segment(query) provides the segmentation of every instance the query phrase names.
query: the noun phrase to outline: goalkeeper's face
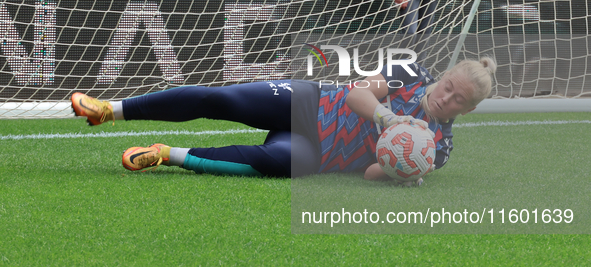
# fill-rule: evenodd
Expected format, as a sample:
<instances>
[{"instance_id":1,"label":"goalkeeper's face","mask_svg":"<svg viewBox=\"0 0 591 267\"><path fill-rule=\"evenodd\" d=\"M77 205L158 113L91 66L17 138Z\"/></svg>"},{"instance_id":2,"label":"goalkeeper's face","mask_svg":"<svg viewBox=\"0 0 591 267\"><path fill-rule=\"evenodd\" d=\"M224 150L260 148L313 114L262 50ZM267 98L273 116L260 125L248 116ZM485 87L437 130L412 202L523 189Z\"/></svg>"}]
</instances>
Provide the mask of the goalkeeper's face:
<instances>
[{"instance_id":1,"label":"goalkeeper's face","mask_svg":"<svg viewBox=\"0 0 591 267\"><path fill-rule=\"evenodd\" d=\"M473 84L469 81L465 75L458 73L446 73L443 77L437 84L427 101L432 115L444 121L455 117L460 114L465 114L474 109L473 102L474 89Z\"/></svg>"}]
</instances>

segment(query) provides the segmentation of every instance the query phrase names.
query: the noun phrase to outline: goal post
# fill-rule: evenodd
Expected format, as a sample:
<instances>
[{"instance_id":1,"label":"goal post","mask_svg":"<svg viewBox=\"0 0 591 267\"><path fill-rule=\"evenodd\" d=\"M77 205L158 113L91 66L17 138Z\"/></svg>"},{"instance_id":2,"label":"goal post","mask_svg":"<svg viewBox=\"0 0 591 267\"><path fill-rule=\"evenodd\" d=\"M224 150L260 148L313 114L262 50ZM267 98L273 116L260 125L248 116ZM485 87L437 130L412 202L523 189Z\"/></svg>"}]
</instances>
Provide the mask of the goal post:
<instances>
[{"instance_id":1,"label":"goal post","mask_svg":"<svg viewBox=\"0 0 591 267\"><path fill-rule=\"evenodd\" d=\"M569 88L565 88L563 96L552 86L548 88L541 88L540 93L537 93L537 87L533 88L534 92L531 98L521 98L519 94L511 94L504 96L499 95L498 86L492 97L481 102L473 113L525 113L534 112L538 113L549 112L591 112L591 98L580 98L586 95L591 96L591 92L585 92L582 87L580 93L570 98L566 97ZM583 12L578 16L585 17L591 10L591 6L585 5L583 1L571 3L570 8L560 7L549 5L548 1L541 1L537 3L533 1L519 3L519 1L505 1L493 1L489 1L490 9L486 8L480 11L480 16L495 11L494 3L498 4L497 9L503 10L508 20L514 19L531 20L530 24L538 23L538 32L530 31L524 34L537 34L544 35L539 24L555 23L560 16L572 19L573 8L583 8ZM508 63L526 63L521 66L510 66L516 69L537 68L538 73L530 72L526 76L527 70L522 72L521 80L510 80L511 86L527 79L531 82L543 78L541 72L558 67L546 64L546 68L540 68L541 60L552 61L559 57L543 57L544 53L548 54L549 51L538 51L544 49L550 50L550 53L560 49L570 51L577 50L586 51L589 46L575 47L577 44L568 43L569 47L562 45L547 45L559 39L557 38L522 38L535 41L523 42L523 46L539 46L537 55L526 57L524 61ZM478 12L481 0L475 0L472 5L471 10L464 25L448 66L447 71L453 67L461 51L463 51L466 37L469 33L473 20ZM571 32L554 33L561 37L568 36L561 41L566 42L572 41L577 36ZM587 65L571 63L570 68L577 67L585 69L582 73L587 74ZM539 12L544 9L554 17L545 19L541 17ZM578 28L586 28L581 23L579 19ZM519 49L522 55L527 48ZM551 78L555 78L558 71L554 71L554 76ZM499 29L490 28L495 36L494 31ZM480 30L471 35L477 36ZM567 57L563 60L570 60L575 59ZM496 19L504 19L497 15ZM567 78L577 78L570 75ZM500 37L505 40L505 35ZM584 52L580 55L586 56ZM509 35L508 40L511 34L508 30ZM588 85L583 82L583 86ZM523 28L527 27L524 23Z\"/></svg>"},{"instance_id":2,"label":"goal post","mask_svg":"<svg viewBox=\"0 0 591 267\"><path fill-rule=\"evenodd\" d=\"M543 0L487 0L421 1L421 8L434 7L433 16L417 20L430 20L432 32L416 43L412 34L405 34L413 26L404 24L399 5L392 0L379 1L363 0L215 0L193 1L134 0L124 1L107 0L87 1L63 0L18 0L0 2L0 118L57 118L74 117L67 101L73 92L79 91L104 100L118 100L186 85L222 86L236 83L292 78L299 68L296 50L306 49L303 43L293 43L301 36L308 36L308 42L312 44L339 39L354 39L358 36L377 36L367 39L379 48L402 47L413 49L420 47L419 63L426 67L434 77L441 77L449 65L458 60L490 56L496 59L498 67L491 97L480 104L493 112L507 112L507 106L542 105L532 110L547 111L553 97L558 105L584 108L571 111L588 111L585 106L591 93L591 62L588 50L591 46L591 39L588 35L591 18L591 4L581 0L565 1ZM372 69L372 63L360 62L361 69ZM398 43L388 43L383 37L394 37ZM375 59L375 55L368 51L362 57ZM309 36L320 36L325 39L311 40ZM323 68L315 61L314 70ZM327 55L332 61L336 55Z\"/></svg>"},{"instance_id":3,"label":"goal post","mask_svg":"<svg viewBox=\"0 0 591 267\"><path fill-rule=\"evenodd\" d=\"M481 102L472 113L476 114L497 113L530 113L534 112L538 113L553 112L591 112L591 99L558 98L523 98L511 99L507 98L505 99L486 99Z\"/></svg>"}]
</instances>

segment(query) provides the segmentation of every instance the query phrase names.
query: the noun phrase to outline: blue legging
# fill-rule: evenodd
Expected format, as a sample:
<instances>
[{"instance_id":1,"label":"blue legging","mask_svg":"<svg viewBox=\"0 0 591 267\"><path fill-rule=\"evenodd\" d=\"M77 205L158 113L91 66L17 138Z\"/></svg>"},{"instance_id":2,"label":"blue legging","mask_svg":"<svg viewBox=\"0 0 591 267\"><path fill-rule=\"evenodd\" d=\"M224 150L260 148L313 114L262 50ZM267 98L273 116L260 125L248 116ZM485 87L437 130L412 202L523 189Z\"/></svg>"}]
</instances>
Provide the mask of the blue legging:
<instances>
[{"instance_id":1,"label":"blue legging","mask_svg":"<svg viewBox=\"0 0 591 267\"><path fill-rule=\"evenodd\" d=\"M318 108L318 101L314 99L315 90L309 90L310 84L292 87L291 80L279 80L281 81L258 82L220 87L185 86L124 100L123 111L126 120L155 120L180 122L201 118L215 119L233 121L269 131L266 139L262 145L250 146L238 145L216 148L191 148L188 157L195 157L223 164L229 163L252 167L258 174L266 176L293 177L314 173L318 170L320 159L318 147L314 140L315 128L315 118ZM254 172L226 171L218 169L214 173L251 174ZM306 100L293 104L292 92L297 92L298 98ZM297 106L292 117L292 104ZM305 99L311 94L310 101ZM299 93L302 86L305 90ZM296 129L292 132L292 124ZM193 169L197 172L204 171Z\"/></svg>"}]
</instances>

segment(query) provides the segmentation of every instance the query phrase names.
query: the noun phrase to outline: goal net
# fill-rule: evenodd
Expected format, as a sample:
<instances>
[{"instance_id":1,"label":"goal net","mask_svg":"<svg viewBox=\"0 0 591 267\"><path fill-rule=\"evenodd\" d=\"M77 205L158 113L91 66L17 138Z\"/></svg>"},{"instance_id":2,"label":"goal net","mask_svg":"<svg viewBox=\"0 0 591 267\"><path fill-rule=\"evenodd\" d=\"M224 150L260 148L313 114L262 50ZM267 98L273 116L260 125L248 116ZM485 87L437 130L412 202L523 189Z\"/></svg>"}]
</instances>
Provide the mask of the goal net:
<instances>
[{"instance_id":1,"label":"goal net","mask_svg":"<svg viewBox=\"0 0 591 267\"><path fill-rule=\"evenodd\" d=\"M423 65L436 77L442 75L452 59L476 58L486 55L496 58L499 67L491 97L581 97L589 93L589 32L591 5L583 0L563 1L547 0L419 1L421 10L432 8L432 16L417 17L418 22L425 21L429 27L412 30L414 24L406 24L399 5L393 1L349 0L312 1L308 0L244 0L170 1L145 0L137 1L12 0L0 2L0 118L73 117L68 101L71 94L78 91L104 100L119 100L183 85L221 86L238 83L296 77L303 61L296 60L301 51L306 51L306 45L347 39L350 44L359 38L377 48L402 47L419 51L418 62ZM366 60L360 63L361 69L374 69L376 53L367 51L360 56ZM323 68L317 61L314 69Z\"/></svg>"}]
</instances>

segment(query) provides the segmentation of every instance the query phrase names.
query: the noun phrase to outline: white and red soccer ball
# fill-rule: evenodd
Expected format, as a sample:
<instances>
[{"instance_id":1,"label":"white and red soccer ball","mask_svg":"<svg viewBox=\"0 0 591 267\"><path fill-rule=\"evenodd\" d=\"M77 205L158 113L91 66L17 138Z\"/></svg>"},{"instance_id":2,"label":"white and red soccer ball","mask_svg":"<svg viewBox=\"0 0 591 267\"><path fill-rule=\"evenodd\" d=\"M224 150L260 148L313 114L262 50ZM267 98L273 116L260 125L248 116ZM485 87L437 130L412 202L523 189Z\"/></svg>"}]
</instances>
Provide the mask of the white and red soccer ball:
<instances>
[{"instance_id":1,"label":"white and red soccer ball","mask_svg":"<svg viewBox=\"0 0 591 267\"><path fill-rule=\"evenodd\" d=\"M407 182L416 181L427 173L431 167L435 159L435 145L432 137L429 131L416 124L404 123L400 123L389 127L381 134L376 147L376 154L377 160L382 170L389 176L401 182Z\"/></svg>"}]
</instances>

